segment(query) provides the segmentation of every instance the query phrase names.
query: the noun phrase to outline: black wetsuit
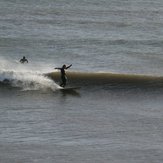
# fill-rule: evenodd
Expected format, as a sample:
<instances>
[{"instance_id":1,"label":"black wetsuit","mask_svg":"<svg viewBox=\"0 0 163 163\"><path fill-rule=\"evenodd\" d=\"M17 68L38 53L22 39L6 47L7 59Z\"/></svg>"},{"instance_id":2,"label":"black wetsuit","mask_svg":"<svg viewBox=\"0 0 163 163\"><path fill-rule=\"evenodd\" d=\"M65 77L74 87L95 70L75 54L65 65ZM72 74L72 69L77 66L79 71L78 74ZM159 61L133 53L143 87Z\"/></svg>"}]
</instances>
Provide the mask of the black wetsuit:
<instances>
[{"instance_id":1,"label":"black wetsuit","mask_svg":"<svg viewBox=\"0 0 163 163\"><path fill-rule=\"evenodd\" d=\"M61 82L60 86L65 87L67 81L66 72L65 74L65 69L63 68L59 69L61 70L61 76L62 84Z\"/></svg>"},{"instance_id":2,"label":"black wetsuit","mask_svg":"<svg viewBox=\"0 0 163 163\"><path fill-rule=\"evenodd\" d=\"M61 77L62 83L60 85L61 87L65 87L66 85L67 79L66 75L65 70L66 69L70 68L72 65L70 65L66 67L66 65L63 65L62 68L56 68L54 69L59 69L61 72Z\"/></svg>"},{"instance_id":3,"label":"black wetsuit","mask_svg":"<svg viewBox=\"0 0 163 163\"><path fill-rule=\"evenodd\" d=\"M28 64L28 60L27 59L23 57L20 61L22 63L27 62Z\"/></svg>"}]
</instances>

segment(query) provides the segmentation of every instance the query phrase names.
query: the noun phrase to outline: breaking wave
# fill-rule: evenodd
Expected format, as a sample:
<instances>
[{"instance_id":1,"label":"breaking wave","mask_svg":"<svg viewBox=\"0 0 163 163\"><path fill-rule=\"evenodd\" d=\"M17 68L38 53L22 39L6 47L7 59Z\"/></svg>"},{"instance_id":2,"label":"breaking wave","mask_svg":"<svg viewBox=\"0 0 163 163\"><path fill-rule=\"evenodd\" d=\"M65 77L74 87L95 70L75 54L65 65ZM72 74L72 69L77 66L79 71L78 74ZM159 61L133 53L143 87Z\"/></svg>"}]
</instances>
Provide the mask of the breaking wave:
<instances>
[{"instance_id":1,"label":"breaking wave","mask_svg":"<svg viewBox=\"0 0 163 163\"><path fill-rule=\"evenodd\" d=\"M60 87L52 80L46 76L43 75L43 71L39 71L39 69L33 70L33 66L32 66L29 64L22 64L15 62L8 61L1 59L0 79L0 84L3 85L10 85L11 87L15 87L20 88L20 89L25 91L28 90L45 90L49 89L53 91L54 91Z\"/></svg>"}]
</instances>

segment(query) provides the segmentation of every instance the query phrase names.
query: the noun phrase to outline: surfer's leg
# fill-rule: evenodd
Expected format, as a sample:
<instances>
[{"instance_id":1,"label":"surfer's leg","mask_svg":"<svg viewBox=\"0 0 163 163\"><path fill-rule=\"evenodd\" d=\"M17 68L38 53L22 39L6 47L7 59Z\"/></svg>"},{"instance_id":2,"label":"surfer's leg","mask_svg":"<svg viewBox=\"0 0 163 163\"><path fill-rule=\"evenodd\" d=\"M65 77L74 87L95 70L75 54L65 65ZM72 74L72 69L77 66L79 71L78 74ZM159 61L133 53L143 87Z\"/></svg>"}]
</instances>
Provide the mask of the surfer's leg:
<instances>
[{"instance_id":1,"label":"surfer's leg","mask_svg":"<svg viewBox=\"0 0 163 163\"><path fill-rule=\"evenodd\" d=\"M66 78L67 77L63 76L61 77L62 81L62 84L61 82L60 86L65 87L66 85Z\"/></svg>"},{"instance_id":2,"label":"surfer's leg","mask_svg":"<svg viewBox=\"0 0 163 163\"><path fill-rule=\"evenodd\" d=\"M64 76L64 78L63 82L64 86L66 86L67 80L66 76Z\"/></svg>"}]
</instances>

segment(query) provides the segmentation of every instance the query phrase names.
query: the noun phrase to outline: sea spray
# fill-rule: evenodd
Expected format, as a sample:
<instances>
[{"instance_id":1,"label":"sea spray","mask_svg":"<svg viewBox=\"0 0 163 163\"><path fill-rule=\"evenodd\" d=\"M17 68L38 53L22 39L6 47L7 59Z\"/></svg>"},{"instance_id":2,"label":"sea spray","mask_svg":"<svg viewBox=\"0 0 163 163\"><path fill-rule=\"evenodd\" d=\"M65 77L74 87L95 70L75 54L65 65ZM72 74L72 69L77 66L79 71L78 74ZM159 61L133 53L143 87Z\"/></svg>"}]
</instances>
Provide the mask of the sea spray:
<instances>
[{"instance_id":1,"label":"sea spray","mask_svg":"<svg viewBox=\"0 0 163 163\"><path fill-rule=\"evenodd\" d=\"M22 89L23 90L43 90L50 89L54 91L55 90L59 88L59 86L50 79L46 77L41 74L40 74L33 72L24 72L7 71L0 71L0 80L1 82L5 82L9 83L14 87L18 87Z\"/></svg>"}]
</instances>

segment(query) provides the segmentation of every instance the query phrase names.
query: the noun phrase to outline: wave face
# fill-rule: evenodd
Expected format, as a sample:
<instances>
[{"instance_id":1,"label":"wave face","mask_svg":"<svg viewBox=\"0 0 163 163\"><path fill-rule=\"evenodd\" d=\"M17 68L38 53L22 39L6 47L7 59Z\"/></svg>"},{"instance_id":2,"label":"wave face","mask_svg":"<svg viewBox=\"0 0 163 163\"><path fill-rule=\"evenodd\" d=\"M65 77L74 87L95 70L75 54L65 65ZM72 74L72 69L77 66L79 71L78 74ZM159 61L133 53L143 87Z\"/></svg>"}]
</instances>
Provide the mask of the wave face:
<instances>
[{"instance_id":1,"label":"wave face","mask_svg":"<svg viewBox=\"0 0 163 163\"><path fill-rule=\"evenodd\" d=\"M137 88L141 87L162 87L163 85L163 77L155 76L140 75L132 74L124 74L108 73L82 72L72 72L68 71L67 74L68 80L68 84L71 85L86 87L88 88L89 87L108 87L113 86L118 88L119 87L133 87ZM60 76L59 72L53 72L51 73L45 74L56 82L59 82L60 80Z\"/></svg>"}]
</instances>

